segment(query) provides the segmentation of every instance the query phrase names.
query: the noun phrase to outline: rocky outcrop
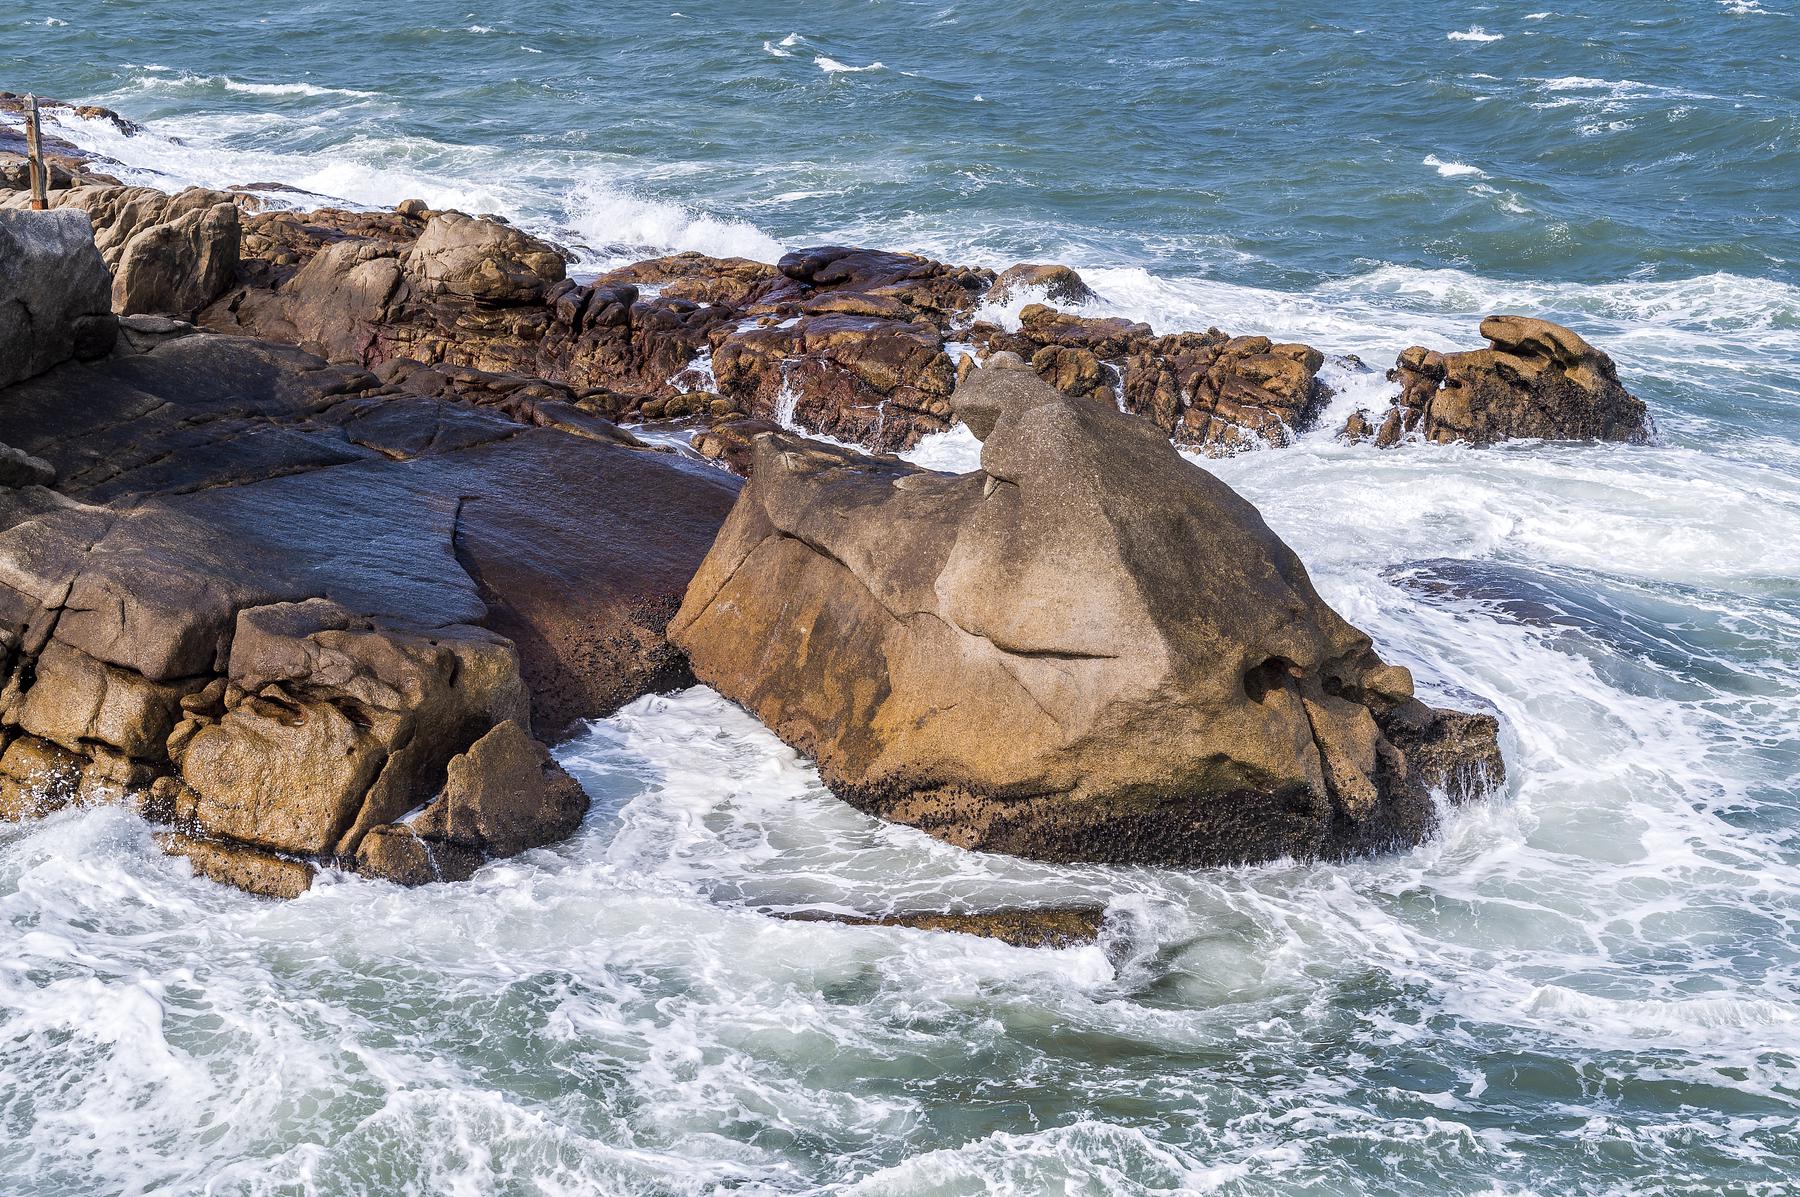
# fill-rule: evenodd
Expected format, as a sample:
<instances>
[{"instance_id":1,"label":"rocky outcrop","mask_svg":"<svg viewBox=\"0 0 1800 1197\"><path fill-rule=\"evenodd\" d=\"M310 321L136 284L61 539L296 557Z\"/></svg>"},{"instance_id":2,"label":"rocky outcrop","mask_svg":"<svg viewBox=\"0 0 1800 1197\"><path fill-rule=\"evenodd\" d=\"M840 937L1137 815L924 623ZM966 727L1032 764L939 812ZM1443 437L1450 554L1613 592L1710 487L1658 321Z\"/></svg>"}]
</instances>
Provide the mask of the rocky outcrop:
<instances>
[{"instance_id":1,"label":"rocky outcrop","mask_svg":"<svg viewBox=\"0 0 1800 1197\"><path fill-rule=\"evenodd\" d=\"M1046 859L1205 864L1368 851L1415 842L1434 825L1428 788L1443 785L1446 761L1496 761L1494 720L1435 711L1415 699L1407 670L1383 663L1367 639L1321 601L1297 558L1228 486L1182 460L1156 428L1104 404L1064 396L1026 368L987 368L969 375L956 392L956 412L983 442L981 471L956 478L772 435L757 441L751 479L670 628L700 678L747 707L787 742L814 758L831 789L859 808L963 846ZM1430 741L1435 750L1409 758L1405 745Z\"/></svg>"},{"instance_id":2,"label":"rocky outcrop","mask_svg":"<svg viewBox=\"0 0 1800 1197\"><path fill-rule=\"evenodd\" d=\"M1042 304L1026 306L1015 329L976 317L1033 294L1069 306L1095 298L1078 274L1064 265L1021 263L998 275L906 253L841 246L799 248L771 264L685 252L617 268L586 284L565 277L566 251L493 218L436 211L413 199L388 212L270 210L248 188L167 196L95 176L71 176L54 201L90 210L116 275L119 310L192 316L216 330L296 343L331 360L371 367L399 359L536 377L574 389L592 411L617 419L713 421L753 416L884 450L904 449L955 422L946 400L962 345L980 361L997 352L1016 352L1058 389L1145 417L1181 446L1216 455L1287 444L1315 423L1331 394L1319 377L1325 355L1310 346L1212 330L1161 334L1131 321L1076 316ZM1619 388L1609 360L1563 329L1521 319L1503 330L1483 358L1410 349L1397 371L1406 395L1391 412L1355 414L1344 434L1392 443L1409 436L1483 444L1521 435L1639 440L1648 426L1637 402Z\"/></svg>"},{"instance_id":3,"label":"rocky outcrop","mask_svg":"<svg viewBox=\"0 0 1800 1197\"><path fill-rule=\"evenodd\" d=\"M885 451L909 447L925 435L951 427L950 395L956 376L939 330L924 321L905 322L861 310L802 315L762 328L734 329L718 339L711 358L719 389L756 415Z\"/></svg>"},{"instance_id":4,"label":"rocky outcrop","mask_svg":"<svg viewBox=\"0 0 1800 1197\"><path fill-rule=\"evenodd\" d=\"M959 267L912 254L839 246L824 246L796 250L784 255L776 265L784 280L760 294L757 302L765 311L805 303L824 295L859 295L875 301L890 300L915 315L937 320L972 311L995 278L991 271Z\"/></svg>"},{"instance_id":5,"label":"rocky outcrop","mask_svg":"<svg viewBox=\"0 0 1800 1197\"><path fill-rule=\"evenodd\" d=\"M78 212L31 212L0 209L0 386L34 376L72 357L91 359L109 352L118 329L109 304L110 279L105 263L95 249L88 220Z\"/></svg>"},{"instance_id":6,"label":"rocky outcrop","mask_svg":"<svg viewBox=\"0 0 1800 1197\"><path fill-rule=\"evenodd\" d=\"M207 875L290 896L325 862L407 882L466 876L479 862L564 836L578 822L586 800L536 742L654 688L691 680L661 631L736 493L729 475L650 449L575 403L569 389L522 377L394 364L380 377L269 343L195 333L173 322L142 334L147 348L90 364L70 363L0 391L0 436L54 467L57 486L0 490L0 813L31 814L68 802L132 800L175 830L167 844Z\"/></svg>"},{"instance_id":7,"label":"rocky outcrop","mask_svg":"<svg viewBox=\"0 0 1800 1197\"><path fill-rule=\"evenodd\" d=\"M53 194L52 208L85 212L93 223L93 238L112 275L112 309L120 314L149 313L191 318L236 283L242 238L236 197L229 193L193 187L172 195L150 187L130 187L107 184L84 184ZM9 198L0 195L0 205L28 206L29 197L22 193Z\"/></svg>"},{"instance_id":8,"label":"rocky outcrop","mask_svg":"<svg viewBox=\"0 0 1800 1197\"><path fill-rule=\"evenodd\" d=\"M1500 315L1483 320L1479 333L1491 343L1488 349L1445 354L1415 346L1402 352L1388 379L1401 383L1401 394L1384 414L1354 413L1343 432L1349 440L1371 437L1384 448L1414 437L1436 443L1466 443L1482 447L1511 439L1623 441L1636 444L1647 443L1652 433L1645 405L1622 387L1611 359L1564 326L1522 316Z\"/></svg>"},{"instance_id":9,"label":"rocky outcrop","mask_svg":"<svg viewBox=\"0 0 1800 1197\"><path fill-rule=\"evenodd\" d=\"M1267 337L1230 337L1218 330L1156 336L1148 325L1115 318L1078 317L1039 303L1022 310L1019 330L1009 333L992 324L976 323L969 337L984 353L1015 352L1053 386L1066 394L1114 405L1150 420L1176 443L1212 454L1227 454L1250 448L1284 446L1316 422L1331 393L1317 378L1325 359L1318 350L1300 344L1271 342Z\"/></svg>"},{"instance_id":10,"label":"rocky outcrop","mask_svg":"<svg viewBox=\"0 0 1800 1197\"><path fill-rule=\"evenodd\" d=\"M597 287L617 284L657 288L661 295L702 304L717 304L735 308L747 308L780 283L784 277L776 265L735 257L722 259L694 252L685 252L636 263L610 271L596 279Z\"/></svg>"}]
</instances>

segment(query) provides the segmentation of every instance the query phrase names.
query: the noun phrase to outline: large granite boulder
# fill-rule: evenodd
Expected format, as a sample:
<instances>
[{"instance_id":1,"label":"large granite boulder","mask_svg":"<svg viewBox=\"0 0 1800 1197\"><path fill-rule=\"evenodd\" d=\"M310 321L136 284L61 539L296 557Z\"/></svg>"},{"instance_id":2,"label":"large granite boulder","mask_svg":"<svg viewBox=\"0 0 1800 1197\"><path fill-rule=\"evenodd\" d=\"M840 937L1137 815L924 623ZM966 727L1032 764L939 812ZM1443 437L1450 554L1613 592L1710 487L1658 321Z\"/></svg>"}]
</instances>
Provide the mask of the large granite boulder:
<instances>
[{"instance_id":1,"label":"large granite boulder","mask_svg":"<svg viewBox=\"0 0 1800 1197\"><path fill-rule=\"evenodd\" d=\"M1376 416L1355 412L1344 432L1353 440L1371 435L1384 448L1413 436L1432 442L1487 446L1507 439L1596 440L1646 443L1652 436L1646 406L1621 385L1612 359L1566 328L1545 320L1499 314L1482 321L1479 333L1490 342L1490 348L1445 354L1414 346L1402 352L1388 378L1401 384L1401 392L1389 410Z\"/></svg>"},{"instance_id":2,"label":"large granite boulder","mask_svg":"<svg viewBox=\"0 0 1800 1197\"><path fill-rule=\"evenodd\" d=\"M1432 710L1414 698L1409 672L1381 661L1369 640L1320 600L1299 560L1231 488L1182 459L1156 427L1107 405L1062 395L1016 359L1000 359L960 384L955 410L983 443L981 471L953 477L771 434L758 441L752 478L690 588L669 634L690 656L696 675L752 711L785 740L813 758L833 791L860 808L963 846L1047 859L1206 864L1369 851L1418 841L1435 823L1431 787L1461 795L1501 775L1493 719Z\"/></svg>"},{"instance_id":3,"label":"large granite boulder","mask_svg":"<svg viewBox=\"0 0 1800 1197\"><path fill-rule=\"evenodd\" d=\"M35 376L72 357L94 358L111 350L117 333L110 303L111 280L105 262L95 248L88 218L78 211L37 212L0 209L0 386Z\"/></svg>"},{"instance_id":4,"label":"large granite boulder","mask_svg":"<svg viewBox=\"0 0 1800 1197\"><path fill-rule=\"evenodd\" d=\"M416 367L372 373L326 363L295 348L179 328L101 362L67 364L0 391L0 434L54 468L57 485L0 490L0 814L29 815L68 802L133 800L176 832L163 841L205 874L275 894L297 893L324 862L409 882L466 876L482 861L565 836L580 819L586 799L537 744L649 690L692 681L662 630L736 494L730 475L645 446L540 379Z\"/></svg>"},{"instance_id":5,"label":"large granite boulder","mask_svg":"<svg viewBox=\"0 0 1800 1197\"><path fill-rule=\"evenodd\" d=\"M452 211L432 217L413 245L404 268L421 295L447 294L498 302L523 302L537 299L566 276L566 263L562 254L549 244L491 219L478 219Z\"/></svg>"},{"instance_id":6,"label":"large granite boulder","mask_svg":"<svg viewBox=\"0 0 1800 1197\"><path fill-rule=\"evenodd\" d=\"M52 206L58 210L72 209L87 213L92 223L94 241L112 274L112 309L119 314L157 314L191 318L235 283L240 260L241 230L237 198L231 193L192 187L172 195L148 186L124 186L113 183L89 183L52 194ZM0 201L23 206L29 198L21 195Z\"/></svg>"}]
</instances>

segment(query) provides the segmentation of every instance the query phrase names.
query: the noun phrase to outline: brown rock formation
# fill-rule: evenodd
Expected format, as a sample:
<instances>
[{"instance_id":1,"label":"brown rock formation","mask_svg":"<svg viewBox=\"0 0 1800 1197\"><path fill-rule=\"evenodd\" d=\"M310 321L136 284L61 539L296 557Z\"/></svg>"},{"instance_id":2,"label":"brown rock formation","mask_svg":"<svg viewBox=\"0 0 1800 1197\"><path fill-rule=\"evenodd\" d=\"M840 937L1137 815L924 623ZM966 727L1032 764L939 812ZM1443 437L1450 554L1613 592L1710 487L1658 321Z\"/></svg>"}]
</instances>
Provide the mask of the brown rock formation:
<instances>
[{"instance_id":1,"label":"brown rock formation","mask_svg":"<svg viewBox=\"0 0 1800 1197\"><path fill-rule=\"evenodd\" d=\"M268 893L296 893L316 861L340 862L409 881L466 875L482 860L566 835L586 801L531 738L607 712L645 690L688 681L682 659L662 641L662 628L736 492L729 475L649 449L575 403L572 391L534 379L414 366L390 368L388 381L278 345L188 332L172 321L147 346L94 364L70 363L0 391L0 433L55 468L58 485L0 491L0 814L28 814L70 801L135 800L182 835L168 842L204 873ZM415 811L406 840L423 840L455 865L421 872L364 843Z\"/></svg>"},{"instance_id":2,"label":"brown rock formation","mask_svg":"<svg viewBox=\"0 0 1800 1197\"><path fill-rule=\"evenodd\" d=\"M1494 720L1434 711L1415 700L1407 670L1382 663L1366 638L1320 601L1299 561L1228 486L1184 461L1155 429L1108 406L1063 396L1027 370L990 368L970 375L956 393L957 413L983 442L982 471L954 478L776 436L758 440L752 477L670 628L700 678L749 708L780 736L815 759L826 782L851 804L963 846L1049 859L1203 864L1356 852L1415 842L1434 825L1427 787L1442 784L1444 761L1493 760ZM1410 760L1402 744L1428 741L1444 749Z\"/></svg>"},{"instance_id":3,"label":"brown rock formation","mask_svg":"<svg viewBox=\"0 0 1800 1197\"><path fill-rule=\"evenodd\" d=\"M1156 337L1147 325L1114 318L1083 318L1036 303L1022 310L1020 331L1009 334L990 324L977 324L969 337L988 353L1009 351L1029 362L1045 380L1066 394L1116 405L1149 419L1176 443L1220 455L1258 446L1284 446L1314 422L1331 394L1316 377L1325 360L1318 350L1299 344L1277 344L1264 337L1229 337L1217 330Z\"/></svg>"},{"instance_id":4,"label":"brown rock formation","mask_svg":"<svg viewBox=\"0 0 1800 1197\"><path fill-rule=\"evenodd\" d=\"M151 313L191 318L235 283L239 266L241 234L237 196L194 187L172 195L153 188L90 183L55 193L51 207L84 211L92 221L95 242L112 274L112 307L118 314ZM28 206L29 196L22 193L10 197L0 196L0 205Z\"/></svg>"},{"instance_id":5,"label":"brown rock formation","mask_svg":"<svg viewBox=\"0 0 1800 1197\"><path fill-rule=\"evenodd\" d=\"M1036 291L1050 302L1077 305L1098 298L1078 273L1066 265L1019 263L1000 273L984 298L990 303L1003 303L1024 291Z\"/></svg>"},{"instance_id":6,"label":"brown rock formation","mask_svg":"<svg viewBox=\"0 0 1800 1197\"><path fill-rule=\"evenodd\" d=\"M1446 354L1415 346L1402 352L1388 378L1402 384L1402 394L1379 419L1372 436L1383 448L1415 435L1431 442L1491 445L1507 439L1600 440L1645 444L1652 434L1645 405L1621 386L1612 360L1568 329L1544 320L1504 315L1488 317L1479 328L1491 348ZM1353 441L1368 436L1373 420L1359 411L1346 426L1342 434Z\"/></svg>"}]
</instances>

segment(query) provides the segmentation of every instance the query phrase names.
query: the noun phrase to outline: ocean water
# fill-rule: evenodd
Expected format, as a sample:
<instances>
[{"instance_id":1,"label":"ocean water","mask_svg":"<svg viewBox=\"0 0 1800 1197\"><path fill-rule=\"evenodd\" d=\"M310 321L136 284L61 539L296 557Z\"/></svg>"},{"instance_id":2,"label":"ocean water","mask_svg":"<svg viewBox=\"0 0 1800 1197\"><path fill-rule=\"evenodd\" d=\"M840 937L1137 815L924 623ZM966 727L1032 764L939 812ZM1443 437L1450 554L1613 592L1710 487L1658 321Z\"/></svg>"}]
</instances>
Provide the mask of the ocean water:
<instances>
[{"instance_id":1,"label":"ocean water","mask_svg":"<svg viewBox=\"0 0 1800 1197\"><path fill-rule=\"evenodd\" d=\"M411 891L334 875L289 905L256 900L195 879L122 810L83 810L0 831L0 1190L8 1194L1561 1194L1786 1194L1800 1191L1800 46L1800 6L1780 0L1501 4L1350 2L1326 18L1268 2L633 4L190 5L88 0L0 12L0 87L110 104L149 128L131 140L86 123L63 130L147 182L287 182L356 204L422 198L506 216L583 248L583 269L680 247L770 259L785 247L847 240L979 263L1066 260L1101 293L1094 312L1294 337L1381 366L1408 343L1466 347L1492 310L1553 317L1605 347L1658 421L1657 445L1369 449L1314 434L1293 448L1204 463L1252 499L1304 558L1323 594L1440 700L1497 710L1512 777L1493 801L1450 811L1432 842L1379 860L1200 871L1052 867L961 852L835 803L806 762L708 690L642 700L559 749L597 801L577 838L483 870L471 884ZM1108 905L1100 946L1033 952L959 936L776 921L768 910L900 911L1070 900ZM915 452L937 468L969 468L976 446L952 432ZM1338 360L1339 415L1388 385Z\"/></svg>"}]
</instances>

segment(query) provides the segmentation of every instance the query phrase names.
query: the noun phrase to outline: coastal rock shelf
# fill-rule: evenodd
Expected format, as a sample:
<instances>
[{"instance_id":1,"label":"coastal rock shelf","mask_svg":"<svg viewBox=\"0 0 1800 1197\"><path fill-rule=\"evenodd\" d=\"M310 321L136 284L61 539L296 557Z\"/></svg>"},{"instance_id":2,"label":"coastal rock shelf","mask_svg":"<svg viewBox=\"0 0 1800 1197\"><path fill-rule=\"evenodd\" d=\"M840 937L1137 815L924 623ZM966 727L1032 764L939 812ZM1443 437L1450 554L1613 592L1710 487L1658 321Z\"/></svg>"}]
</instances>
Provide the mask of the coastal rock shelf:
<instances>
[{"instance_id":1,"label":"coastal rock shelf","mask_svg":"<svg viewBox=\"0 0 1800 1197\"><path fill-rule=\"evenodd\" d=\"M496 219L435 211L413 199L388 212L269 207L274 184L224 191L192 188L173 196L120 183L73 156L62 161L51 204L88 212L112 270L117 311L181 316L221 331L292 343L333 361L371 368L398 359L534 376L571 387L589 409L614 420L690 419L703 424L755 418L884 451L903 450L956 422L949 398L958 373L998 352L1016 352L1058 390L1144 416L1178 444L1213 456L1287 444L1316 425L1332 394L1318 376L1327 358L1317 347L1207 329L1158 335L1146 324L1061 310L1093 303L1095 293L1066 265L1022 263L998 274L905 253L837 246L796 249L774 264L686 253L639 262L580 284L566 277L570 253ZM1390 375L1403 392L1388 412L1356 412L1341 435L1388 445L1411 439L1484 445L1519 437L1645 441L1650 431L1643 405L1620 386L1611 361L1567 329L1541 321L1497 316L1482 332L1500 331L1492 349L1448 354L1409 348ZM994 306L1033 298L1008 328ZM23 186L8 166L0 144L0 188ZM25 195L0 190L0 206L23 206Z\"/></svg>"},{"instance_id":2,"label":"coastal rock shelf","mask_svg":"<svg viewBox=\"0 0 1800 1197\"><path fill-rule=\"evenodd\" d=\"M690 588L669 633L700 676L816 762L826 783L852 805L961 846L1050 860L1202 865L1375 851L1418 842L1436 824L1429 789L1463 799L1502 779L1494 718L1430 708L1414 698L1410 673L1380 660L1369 640L1320 600L1299 560L1232 489L1182 458L1150 423L1055 390L1018 356L1000 353L956 389L955 412L983 442L980 471L953 477L776 434L757 440L751 480Z\"/></svg>"},{"instance_id":3,"label":"coastal rock shelf","mask_svg":"<svg viewBox=\"0 0 1800 1197\"><path fill-rule=\"evenodd\" d=\"M587 800L538 743L649 691L684 684L690 675L661 632L737 493L732 476L651 448L571 403L569 391L539 380L402 364L378 376L279 344L199 332L175 320L124 316L117 344L0 389L0 439L42 468L0 495L0 813L16 818L71 802L131 800L176 830L165 845L191 857L199 871L265 893L293 895L322 863L410 882L467 876L483 860L562 838L578 824ZM105 274L91 241L65 261L43 254L19 285L34 294L55 274ZM81 220L71 213L0 213L0 237ZM76 336L41 323L32 329L50 357L76 355Z\"/></svg>"}]
</instances>

